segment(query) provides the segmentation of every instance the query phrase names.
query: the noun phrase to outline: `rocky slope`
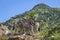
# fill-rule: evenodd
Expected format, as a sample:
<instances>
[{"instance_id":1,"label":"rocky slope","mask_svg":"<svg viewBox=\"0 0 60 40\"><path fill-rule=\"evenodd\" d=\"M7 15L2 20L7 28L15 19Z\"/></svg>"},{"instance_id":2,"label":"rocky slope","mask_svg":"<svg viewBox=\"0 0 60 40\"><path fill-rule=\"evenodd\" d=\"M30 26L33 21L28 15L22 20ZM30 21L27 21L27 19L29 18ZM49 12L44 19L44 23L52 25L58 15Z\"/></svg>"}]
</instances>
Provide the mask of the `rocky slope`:
<instances>
[{"instance_id":1,"label":"rocky slope","mask_svg":"<svg viewBox=\"0 0 60 40\"><path fill-rule=\"evenodd\" d=\"M40 22L40 31L39 29L40 35L44 35L45 37L43 38L47 40L52 38L53 35L54 38L52 39L54 39L58 40L57 39L59 40L60 36L59 37L60 31L60 21L59 23L60 19L60 8L53 8L45 4L37 4L37 5L32 8L32 9L21 14L17 15L14 17L12 17L4 23L2 24L9 25L13 23L15 23L22 17L27 19L29 16L28 17L29 12L34 11L35 11L35 15L37 16L38 14L37 21ZM57 36L57 34L58 34L58 35Z\"/></svg>"}]
</instances>

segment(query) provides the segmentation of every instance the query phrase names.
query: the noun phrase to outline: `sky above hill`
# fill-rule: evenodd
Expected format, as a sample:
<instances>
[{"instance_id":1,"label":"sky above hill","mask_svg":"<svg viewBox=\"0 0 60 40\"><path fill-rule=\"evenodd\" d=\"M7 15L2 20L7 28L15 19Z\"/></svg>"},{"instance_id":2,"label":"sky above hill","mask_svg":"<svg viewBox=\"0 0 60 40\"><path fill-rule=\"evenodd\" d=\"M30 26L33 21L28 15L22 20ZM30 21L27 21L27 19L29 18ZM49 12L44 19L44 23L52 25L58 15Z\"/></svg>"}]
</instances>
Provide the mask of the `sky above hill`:
<instances>
[{"instance_id":1,"label":"sky above hill","mask_svg":"<svg viewBox=\"0 0 60 40\"><path fill-rule=\"evenodd\" d=\"M12 17L21 13L25 13L23 12L27 11L31 9L36 5L40 3L43 3L48 5L52 7L55 7L60 8L60 0L0 0L0 22L4 22Z\"/></svg>"}]
</instances>

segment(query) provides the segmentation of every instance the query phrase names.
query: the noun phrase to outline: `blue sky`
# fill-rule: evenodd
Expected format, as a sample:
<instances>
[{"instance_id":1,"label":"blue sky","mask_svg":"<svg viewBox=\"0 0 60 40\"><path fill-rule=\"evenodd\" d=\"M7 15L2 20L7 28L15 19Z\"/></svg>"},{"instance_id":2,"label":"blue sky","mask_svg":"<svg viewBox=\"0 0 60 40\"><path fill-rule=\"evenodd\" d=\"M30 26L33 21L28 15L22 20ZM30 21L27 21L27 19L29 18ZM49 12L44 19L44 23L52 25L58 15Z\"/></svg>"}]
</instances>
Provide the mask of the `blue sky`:
<instances>
[{"instance_id":1,"label":"blue sky","mask_svg":"<svg viewBox=\"0 0 60 40\"><path fill-rule=\"evenodd\" d=\"M31 9L36 5L40 3L43 3L48 5L52 7L56 7L60 8L60 0L0 0L0 22L4 22L14 16L18 14L22 13Z\"/></svg>"}]
</instances>

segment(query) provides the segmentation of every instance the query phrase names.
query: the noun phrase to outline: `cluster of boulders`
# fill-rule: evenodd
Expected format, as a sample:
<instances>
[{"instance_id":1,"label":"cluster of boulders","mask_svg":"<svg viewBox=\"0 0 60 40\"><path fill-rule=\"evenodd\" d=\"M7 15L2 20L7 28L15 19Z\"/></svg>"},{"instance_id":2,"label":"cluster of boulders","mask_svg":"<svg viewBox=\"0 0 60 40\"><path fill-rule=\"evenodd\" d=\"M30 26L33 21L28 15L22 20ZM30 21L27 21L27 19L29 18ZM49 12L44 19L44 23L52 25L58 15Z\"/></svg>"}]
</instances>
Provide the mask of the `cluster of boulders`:
<instances>
[{"instance_id":1,"label":"cluster of boulders","mask_svg":"<svg viewBox=\"0 0 60 40\"><path fill-rule=\"evenodd\" d=\"M24 34L27 34L30 33L30 34L34 34L34 31L38 32L38 29L39 29L39 22L37 22L35 18L30 18L30 19L20 18L18 21L18 22L13 23L11 25L9 25L11 29L13 27L14 30L15 30L15 32L18 32L19 30L18 30L19 28L22 29L22 30ZM34 30L35 29L35 30Z\"/></svg>"},{"instance_id":2,"label":"cluster of boulders","mask_svg":"<svg viewBox=\"0 0 60 40\"><path fill-rule=\"evenodd\" d=\"M3 35L7 35L8 36L8 40L33 40L37 37L36 36L27 34L26 35L19 33L15 33L9 32L11 31L7 28L8 27L2 24L0 24L0 37L5 36Z\"/></svg>"},{"instance_id":3,"label":"cluster of boulders","mask_svg":"<svg viewBox=\"0 0 60 40\"><path fill-rule=\"evenodd\" d=\"M23 18L21 18L17 23L13 23L10 27L15 27L15 33L9 32L11 31L7 28L9 27L2 24L0 24L0 34L1 36L6 35L7 35L9 39L7 40L34 40L35 38L36 37L37 38L35 35L33 37L34 32L34 28L36 28L37 33L38 31L39 25L38 21L37 23L35 19L29 19L27 20ZM17 28L19 28L23 29L23 34L17 33L19 34L16 34L17 30ZM31 31L31 36L30 33L28 35L27 30Z\"/></svg>"},{"instance_id":4,"label":"cluster of boulders","mask_svg":"<svg viewBox=\"0 0 60 40\"><path fill-rule=\"evenodd\" d=\"M28 35L23 36L25 35L16 35L14 36L9 37L9 39L7 40L33 40L33 37Z\"/></svg>"},{"instance_id":5,"label":"cluster of boulders","mask_svg":"<svg viewBox=\"0 0 60 40\"><path fill-rule=\"evenodd\" d=\"M35 34L33 35L25 34L27 35L21 34L16 33L14 34L10 34L8 37L10 38L7 40L39 40L40 38L39 34Z\"/></svg>"},{"instance_id":6,"label":"cluster of boulders","mask_svg":"<svg viewBox=\"0 0 60 40\"><path fill-rule=\"evenodd\" d=\"M39 40L39 37L35 35L34 36L30 35L17 35L13 36L10 36L8 40Z\"/></svg>"}]
</instances>

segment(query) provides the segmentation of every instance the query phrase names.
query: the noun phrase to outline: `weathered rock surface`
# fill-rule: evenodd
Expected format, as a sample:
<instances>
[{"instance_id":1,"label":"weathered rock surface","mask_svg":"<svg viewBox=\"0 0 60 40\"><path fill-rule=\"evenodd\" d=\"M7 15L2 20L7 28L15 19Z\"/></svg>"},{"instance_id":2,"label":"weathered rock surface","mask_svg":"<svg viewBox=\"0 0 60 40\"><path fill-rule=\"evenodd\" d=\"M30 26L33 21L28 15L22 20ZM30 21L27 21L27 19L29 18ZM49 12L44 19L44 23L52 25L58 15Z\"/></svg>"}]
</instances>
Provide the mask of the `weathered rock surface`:
<instances>
[{"instance_id":1,"label":"weathered rock surface","mask_svg":"<svg viewBox=\"0 0 60 40\"><path fill-rule=\"evenodd\" d=\"M11 36L10 34L9 39L10 40L39 40L39 36L37 35L13 35Z\"/></svg>"}]
</instances>

